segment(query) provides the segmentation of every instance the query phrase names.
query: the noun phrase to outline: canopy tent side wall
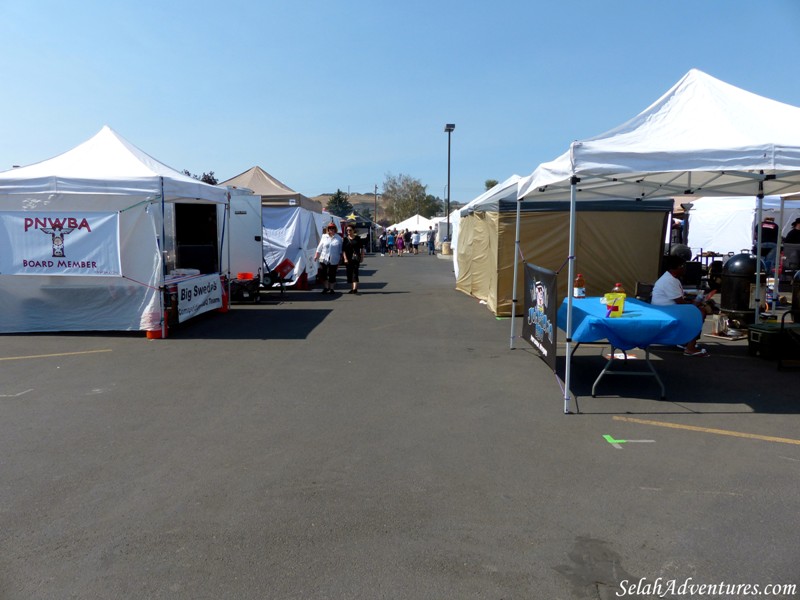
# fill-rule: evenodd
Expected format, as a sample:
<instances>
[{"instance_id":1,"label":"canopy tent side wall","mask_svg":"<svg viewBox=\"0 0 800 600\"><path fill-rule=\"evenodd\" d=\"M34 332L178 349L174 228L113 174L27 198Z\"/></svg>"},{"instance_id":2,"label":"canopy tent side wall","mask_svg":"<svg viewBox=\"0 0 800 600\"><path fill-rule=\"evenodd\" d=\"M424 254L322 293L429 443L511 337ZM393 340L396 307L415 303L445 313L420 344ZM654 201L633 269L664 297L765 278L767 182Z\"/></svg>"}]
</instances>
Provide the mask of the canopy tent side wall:
<instances>
[{"instance_id":1,"label":"canopy tent side wall","mask_svg":"<svg viewBox=\"0 0 800 600\"><path fill-rule=\"evenodd\" d=\"M663 232L668 219L667 205L660 202L661 210L633 211L578 211L576 226L576 271L585 275L588 295L600 295L610 290L616 282L622 283L631 294L637 281L654 282L658 276L663 247ZM564 266L569 244L569 212L521 213L520 224L520 240L521 252L526 261L556 271ZM499 316L511 316L515 244L514 239L516 220L514 213L503 212L501 219L500 232L497 304L489 306ZM558 282L558 296L563 299L570 292L572 285L565 270L561 270ZM524 311L524 279L518 277L516 297L520 300L515 312L520 316Z\"/></svg>"},{"instance_id":2,"label":"canopy tent side wall","mask_svg":"<svg viewBox=\"0 0 800 600\"><path fill-rule=\"evenodd\" d=\"M458 274L455 288L482 301L489 303L492 295L491 289L496 288L497 268L497 241L498 213L476 212L466 217L459 218L459 239L455 259L458 264Z\"/></svg>"},{"instance_id":3,"label":"canopy tent side wall","mask_svg":"<svg viewBox=\"0 0 800 600\"><path fill-rule=\"evenodd\" d=\"M309 281L317 275L317 264L312 260L318 242L323 218L322 213L313 212L298 206L290 207L262 206L263 250L264 259L269 269L274 269L287 258L295 266L286 280L289 285L295 285L305 273Z\"/></svg>"},{"instance_id":4,"label":"canopy tent side wall","mask_svg":"<svg viewBox=\"0 0 800 600\"><path fill-rule=\"evenodd\" d=\"M663 239L671 204L667 201L617 201L586 204L578 212L576 232L576 254L580 255L579 270L586 275L589 293L600 293L610 290L616 282L621 282L632 292L637 281L656 281L663 249ZM499 212L476 211L460 218L457 256L459 271L456 288L487 303L489 309L499 316L509 316L511 312L515 259L516 214L511 210L515 203L501 203ZM527 203L520 217L520 246L523 259L557 272L564 264L569 245L569 205L563 202L537 204ZM559 281L559 295L563 297L572 285L563 271ZM524 278L517 277L517 299L523 298ZM515 312L521 315L524 309L521 301Z\"/></svg>"},{"instance_id":5,"label":"canopy tent side wall","mask_svg":"<svg viewBox=\"0 0 800 600\"><path fill-rule=\"evenodd\" d=\"M134 205L119 213L119 248L121 277L34 275L0 275L0 332L88 331L125 331L146 330L156 328L161 320L158 288L162 277L162 263L157 241L156 212L160 222L160 210L158 205L127 199ZM9 206L9 198L0 196L0 211ZM53 196L51 200L59 204L70 199ZM95 205L103 203L103 197L92 196ZM114 205L119 197L107 198L109 205ZM46 214L42 211L22 211L26 214Z\"/></svg>"}]
</instances>

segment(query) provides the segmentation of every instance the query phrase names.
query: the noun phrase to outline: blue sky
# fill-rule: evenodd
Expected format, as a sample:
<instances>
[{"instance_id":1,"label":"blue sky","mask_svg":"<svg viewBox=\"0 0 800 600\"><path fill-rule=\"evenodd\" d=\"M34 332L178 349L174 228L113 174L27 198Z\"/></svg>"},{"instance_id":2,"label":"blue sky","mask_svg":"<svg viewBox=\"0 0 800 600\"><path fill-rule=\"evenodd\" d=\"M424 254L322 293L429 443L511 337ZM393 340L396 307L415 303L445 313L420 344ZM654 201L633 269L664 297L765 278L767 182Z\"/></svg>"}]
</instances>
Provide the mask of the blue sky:
<instances>
[{"instance_id":1,"label":"blue sky","mask_svg":"<svg viewBox=\"0 0 800 600\"><path fill-rule=\"evenodd\" d=\"M37 162L67 151L108 125L141 149L177 170L212 171L223 181L257 164L294 189L310 196L337 190L370 193L389 174L406 174L421 180L433 194L444 198L447 172L447 122L457 124L452 136L451 201L467 202L483 191L485 179L502 180L515 173L523 175L566 150L570 141L604 132L646 108L690 69L697 68L734 85L789 104L800 105L800 0L624 0L478 1L407 0L389 3L372 0L310 1L108 0L104 1L0 0L0 170Z\"/></svg>"}]
</instances>

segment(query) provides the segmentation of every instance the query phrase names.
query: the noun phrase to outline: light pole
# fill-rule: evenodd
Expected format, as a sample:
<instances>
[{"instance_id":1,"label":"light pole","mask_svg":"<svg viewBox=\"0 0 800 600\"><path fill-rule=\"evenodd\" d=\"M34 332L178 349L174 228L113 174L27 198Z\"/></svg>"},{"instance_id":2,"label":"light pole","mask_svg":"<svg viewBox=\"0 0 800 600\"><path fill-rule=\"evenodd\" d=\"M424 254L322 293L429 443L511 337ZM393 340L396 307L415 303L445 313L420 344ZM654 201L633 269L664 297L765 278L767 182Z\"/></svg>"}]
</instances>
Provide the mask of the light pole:
<instances>
[{"instance_id":1,"label":"light pole","mask_svg":"<svg viewBox=\"0 0 800 600\"><path fill-rule=\"evenodd\" d=\"M444 130L444 131L448 133L448 148L447 171L447 187L446 210L446 236L445 238L448 243L450 242L450 183L451 161L451 134L455 128L455 124L446 124Z\"/></svg>"}]
</instances>

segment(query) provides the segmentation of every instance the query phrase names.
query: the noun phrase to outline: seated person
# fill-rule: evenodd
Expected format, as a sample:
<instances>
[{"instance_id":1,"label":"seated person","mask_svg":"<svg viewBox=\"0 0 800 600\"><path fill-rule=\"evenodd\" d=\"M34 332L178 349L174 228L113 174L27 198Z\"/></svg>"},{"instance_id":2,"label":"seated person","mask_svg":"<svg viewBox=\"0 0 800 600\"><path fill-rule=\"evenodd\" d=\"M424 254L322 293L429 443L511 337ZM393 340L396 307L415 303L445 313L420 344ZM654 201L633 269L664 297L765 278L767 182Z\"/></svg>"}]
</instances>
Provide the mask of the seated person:
<instances>
[{"instance_id":1,"label":"seated person","mask_svg":"<svg viewBox=\"0 0 800 600\"><path fill-rule=\"evenodd\" d=\"M654 284L651 301L651 305L695 304L701 312L704 317L713 312L711 307L704 302L702 294L698 295L694 300L687 299L680 280L684 273L686 262L681 258L674 255L666 256L666 271ZM705 357L709 356L707 351L696 346L701 332L698 332L697 336L685 344L684 351L684 356ZM710 300L717 291L713 289L704 300Z\"/></svg>"},{"instance_id":2,"label":"seated person","mask_svg":"<svg viewBox=\"0 0 800 600\"><path fill-rule=\"evenodd\" d=\"M787 234L785 238L784 242L788 244L800 244L800 218L797 218L792 224L792 228Z\"/></svg>"}]
</instances>

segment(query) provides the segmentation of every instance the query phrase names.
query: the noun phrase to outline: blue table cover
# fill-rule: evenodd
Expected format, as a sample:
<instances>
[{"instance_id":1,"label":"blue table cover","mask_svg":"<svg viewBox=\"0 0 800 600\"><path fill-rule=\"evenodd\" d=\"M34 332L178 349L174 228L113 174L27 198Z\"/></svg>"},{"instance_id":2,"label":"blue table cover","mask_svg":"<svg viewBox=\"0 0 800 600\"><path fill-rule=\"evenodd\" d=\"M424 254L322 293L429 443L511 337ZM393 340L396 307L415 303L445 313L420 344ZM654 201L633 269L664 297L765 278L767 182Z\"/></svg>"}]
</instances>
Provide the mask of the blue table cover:
<instances>
[{"instance_id":1,"label":"blue table cover","mask_svg":"<svg viewBox=\"0 0 800 600\"><path fill-rule=\"evenodd\" d=\"M580 299L573 299L573 329L572 340L576 342L594 342L606 339L616 348L626 350L638 347L645 348L653 344L673 345L686 343L698 335L702 328L702 315L695 305L654 306L631 298L626 299L622 316L613 318L607 316L607 306L600 302L600 297L587 297ZM566 298L558 312L558 327L566 331L567 304Z\"/></svg>"}]
</instances>

